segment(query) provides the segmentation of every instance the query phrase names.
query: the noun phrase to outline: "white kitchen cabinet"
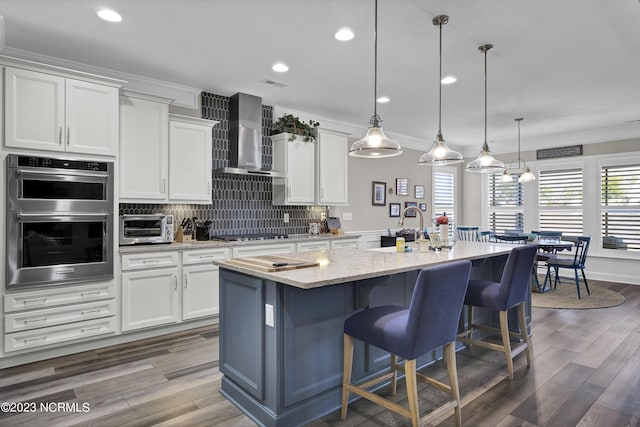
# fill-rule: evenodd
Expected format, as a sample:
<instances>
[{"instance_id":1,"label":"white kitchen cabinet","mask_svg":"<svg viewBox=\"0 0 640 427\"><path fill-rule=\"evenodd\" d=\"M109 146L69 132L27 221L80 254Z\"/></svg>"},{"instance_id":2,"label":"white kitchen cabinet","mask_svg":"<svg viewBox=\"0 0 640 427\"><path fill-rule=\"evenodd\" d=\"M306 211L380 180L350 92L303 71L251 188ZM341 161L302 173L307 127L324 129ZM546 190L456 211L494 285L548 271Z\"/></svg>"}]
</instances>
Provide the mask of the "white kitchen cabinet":
<instances>
[{"instance_id":1,"label":"white kitchen cabinet","mask_svg":"<svg viewBox=\"0 0 640 427\"><path fill-rule=\"evenodd\" d=\"M5 122L5 146L13 148L35 149L62 152L113 156L117 153L118 131L118 89L115 87L77 80L35 71L10 67L5 68L5 96L4 100Z\"/></svg>"},{"instance_id":2,"label":"white kitchen cabinet","mask_svg":"<svg viewBox=\"0 0 640 427\"><path fill-rule=\"evenodd\" d=\"M296 245L297 252L304 252L318 250L326 250L330 249L331 243L329 240L309 240L311 241L298 242Z\"/></svg>"},{"instance_id":3,"label":"white kitchen cabinet","mask_svg":"<svg viewBox=\"0 0 640 427\"><path fill-rule=\"evenodd\" d=\"M348 134L320 128L318 128L317 146L316 183L317 187L316 191L317 197L316 201L318 205L348 205Z\"/></svg>"},{"instance_id":4,"label":"white kitchen cabinet","mask_svg":"<svg viewBox=\"0 0 640 427\"><path fill-rule=\"evenodd\" d=\"M359 249L359 238L353 238L351 239L342 239L332 240L331 243L331 249L349 248L354 249Z\"/></svg>"},{"instance_id":5,"label":"white kitchen cabinet","mask_svg":"<svg viewBox=\"0 0 640 427\"><path fill-rule=\"evenodd\" d=\"M273 255L291 253L296 251L296 243L274 243L272 244L263 244L251 246L238 246L232 248L232 252L233 258L258 256L263 255Z\"/></svg>"},{"instance_id":6,"label":"white kitchen cabinet","mask_svg":"<svg viewBox=\"0 0 640 427\"><path fill-rule=\"evenodd\" d=\"M286 178L273 178L272 189L272 201L274 205L311 205L315 203L315 142L304 142L301 137L289 142L289 134L284 133L271 136L273 144L273 157L272 170L285 173Z\"/></svg>"},{"instance_id":7,"label":"white kitchen cabinet","mask_svg":"<svg viewBox=\"0 0 640 427\"><path fill-rule=\"evenodd\" d=\"M182 306L182 320L188 320L208 316L219 314L219 270L218 266L212 264L213 259L220 259L229 258L231 253L230 248L212 248L206 249L184 251L182 255L183 273Z\"/></svg>"},{"instance_id":8,"label":"white kitchen cabinet","mask_svg":"<svg viewBox=\"0 0 640 427\"><path fill-rule=\"evenodd\" d=\"M122 272L122 330L127 331L179 322L180 318L179 306L180 278L178 267L172 268L154 269L126 272Z\"/></svg>"},{"instance_id":9,"label":"white kitchen cabinet","mask_svg":"<svg viewBox=\"0 0 640 427\"><path fill-rule=\"evenodd\" d=\"M168 116L168 105L172 100L123 90L120 97L120 151L119 162L120 166L119 195L121 202L167 202L168 196Z\"/></svg>"},{"instance_id":10,"label":"white kitchen cabinet","mask_svg":"<svg viewBox=\"0 0 640 427\"><path fill-rule=\"evenodd\" d=\"M176 115L169 115L169 198L171 202L188 203L199 203L210 204L212 200L211 188L212 176L212 126L218 123L208 120Z\"/></svg>"}]
</instances>

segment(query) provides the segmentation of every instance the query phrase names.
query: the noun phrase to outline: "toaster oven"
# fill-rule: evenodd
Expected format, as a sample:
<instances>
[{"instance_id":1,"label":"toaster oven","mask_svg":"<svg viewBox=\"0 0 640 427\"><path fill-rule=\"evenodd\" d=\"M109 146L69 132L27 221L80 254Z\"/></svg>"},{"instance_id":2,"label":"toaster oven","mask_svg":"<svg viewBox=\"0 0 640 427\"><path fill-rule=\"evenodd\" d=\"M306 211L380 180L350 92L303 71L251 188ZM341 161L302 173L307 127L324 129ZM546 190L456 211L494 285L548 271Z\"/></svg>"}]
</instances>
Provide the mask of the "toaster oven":
<instances>
[{"instance_id":1,"label":"toaster oven","mask_svg":"<svg viewBox=\"0 0 640 427\"><path fill-rule=\"evenodd\" d=\"M174 240L174 219L173 215L156 214L151 214L147 215L120 215L120 234L119 245L147 244L170 243Z\"/></svg>"}]
</instances>

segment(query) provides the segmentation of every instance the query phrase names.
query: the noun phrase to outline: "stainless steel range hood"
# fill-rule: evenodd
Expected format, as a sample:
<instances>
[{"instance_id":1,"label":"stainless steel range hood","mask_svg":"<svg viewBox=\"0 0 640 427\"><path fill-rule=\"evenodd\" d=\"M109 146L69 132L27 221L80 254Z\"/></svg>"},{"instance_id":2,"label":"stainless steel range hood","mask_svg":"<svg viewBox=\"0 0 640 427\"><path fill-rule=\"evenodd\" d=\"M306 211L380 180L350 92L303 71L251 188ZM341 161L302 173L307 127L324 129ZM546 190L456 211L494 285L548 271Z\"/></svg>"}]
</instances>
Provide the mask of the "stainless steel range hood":
<instances>
[{"instance_id":1,"label":"stainless steel range hood","mask_svg":"<svg viewBox=\"0 0 640 427\"><path fill-rule=\"evenodd\" d=\"M284 173L262 169L262 98L244 93L236 93L230 97L229 108L229 166L213 170L214 174L232 174L277 177L285 177Z\"/></svg>"}]
</instances>

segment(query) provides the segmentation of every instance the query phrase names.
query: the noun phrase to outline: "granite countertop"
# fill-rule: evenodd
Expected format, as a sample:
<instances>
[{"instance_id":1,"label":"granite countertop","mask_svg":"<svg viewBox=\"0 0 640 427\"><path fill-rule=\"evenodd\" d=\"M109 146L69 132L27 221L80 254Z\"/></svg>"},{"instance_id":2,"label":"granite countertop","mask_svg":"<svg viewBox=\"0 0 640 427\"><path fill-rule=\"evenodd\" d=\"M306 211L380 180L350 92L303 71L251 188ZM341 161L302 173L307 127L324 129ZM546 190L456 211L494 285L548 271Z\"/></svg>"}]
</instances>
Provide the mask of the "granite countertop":
<instances>
[{"instance_id":1,"label":"granite countertop","mask_svg":"<svg viewBox=\"0 0 640 427\"><path fill-rule=\"evenodd\" d=\"M342 283L372 278L415 270L429 266L456 260L469 260L485 258L489 255L496 255L507 254L514 248L514 244L508 244L476 242L459 242L452 248L435 252L419 253L417 244L411 243L407 245L413 249L413 252L397 253L395 247L380 248L370 250L344 249L325 250L296 253L293 257L303 260L320 262L320 266L275 272L265 272L226 263L223 259L213 263L227 269L305 289L309 289Z\"/></svg>"},{"instance_id":2,"label":"granite countertop","mask_svg":"<svg viewBox=\"0 0 640 427\"><path fill-rule=\"evenodd\" d=\"M254 246L270 244L277 244L292 243L310 241L356 239L361 235L349 234L344 234L338 235L326 233L328 234L313 235L307 234L291 235L285 239L273 239L229 242L216 240L200 241L194 241L183 243L174 242L169 244L150 244L140 245L120 246L118 251L122 254L129 253L177 250L185 250L215 248L229 248L241 246Z\"/></svg>"}]
</instances>

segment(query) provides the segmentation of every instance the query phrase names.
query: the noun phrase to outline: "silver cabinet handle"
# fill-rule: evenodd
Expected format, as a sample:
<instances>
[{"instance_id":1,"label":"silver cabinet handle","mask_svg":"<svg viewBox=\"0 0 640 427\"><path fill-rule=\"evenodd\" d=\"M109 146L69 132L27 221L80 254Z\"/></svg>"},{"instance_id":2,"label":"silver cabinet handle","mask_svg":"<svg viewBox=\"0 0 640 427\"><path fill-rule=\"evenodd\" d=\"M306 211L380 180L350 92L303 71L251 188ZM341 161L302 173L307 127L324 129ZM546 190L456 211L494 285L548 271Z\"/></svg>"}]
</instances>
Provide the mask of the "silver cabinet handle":
<instances>
[{"instance_id":1,"label":"silver cabinet handle","mask_svg":"<svg viewBox=\"0 0 640 427\"><path fill-rule=\"evenodd\" d=\"M59 127L59 145L62 145L62 127Z\"/></svg>"},{"instance_id":2,"label":"silver cabinet handle","mask_svg":"<svg viewBox=\"0 0 640 427\"><path fill-rule=\"evenodd\" d=\"M94 310L82 311L81 310L81 315L84 316L88 314L99 313L102 311L99 309L92 309Z\"/></svg>"},{"instance_id":3,"label":"silver cabinet handle","mask_svg":"<svg viewBox=\"0 0 640 427\"><path fill-rule=\"evenodd\" d=\"M67 131L66 140L66 144L69 145L70 141L70 129L68 126Z\"/></svg>"},{"instance_id":4,"label":"silver cabinet handle","mask_svg":"<svg viewBox=\"0 0 640 427\"><path fill-rule=\"evenodd\" d=\"M23 321L25 325L28 325L30 323L42 322L46 322L46 317L42 318L36 319L26 320Z\"/></svg>"},{"instance_id":5,"label":"silver cabinet handle","mask_svg":"<svg viewBox=\"0 0 640 427\"><path fill-rule=\"evenodd\" d=\"M46 302L46 298L38 298L40 299L24 300L23 303L24 305L35 304L43 304Z\"/></svg>"},{"instance_id":6,"label":"silver cabinet handle","mask_svg":"<svg viewBox=\"0 0 640 427\"><path fill-rule=\"evenodd\" d=\"M186 273L184 276L184 288L186 289L188 285L188 276Z\"/></svg>"},{"instance_id":7,"label":"silver cabinet handle","mask_svg":"<svg viewBox=\"0 0 640 427\"><path fill-rule=\"evenodd\" d=\"M30 342L41 341L42 341L46 340L46 336L43 336L41 337L29 339L25 339L22 341L26 344Z\"/></svg>"},{"instance_id":8,"label":"silver cabinet handle","mask_svg":"<svg viewBox=\"0 0 640 427\"><path fill-rule=\"evenodd\" d=\"M177 276L175 275L173 276L174 280L174 290L177 290Z\"/></svg>"},{"instance_id":9,"label":"silver cabinet handle","mask_svg":"<svg viewBox=\"0 0 640 427\"><path fill-rule=\"evenodd\" d=\"M81 333L83 333L93 331L98 331L102 328L99 326L96 327L86 328L81 329Z\"/></svg>"},{"instance_id":10,"label":"silver cabinet handle","mask_svg":"<svg viewBox=\"0 0 640 427\"><path fill-rule=\"evenodd\" d=\"M100 293L99 289L98 291L81 292L80 295L82 297L95 295L99 295Z\"/></svg>"}]
</instances>

